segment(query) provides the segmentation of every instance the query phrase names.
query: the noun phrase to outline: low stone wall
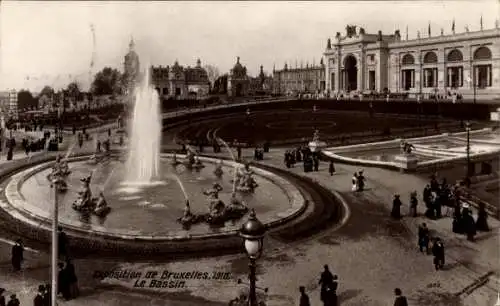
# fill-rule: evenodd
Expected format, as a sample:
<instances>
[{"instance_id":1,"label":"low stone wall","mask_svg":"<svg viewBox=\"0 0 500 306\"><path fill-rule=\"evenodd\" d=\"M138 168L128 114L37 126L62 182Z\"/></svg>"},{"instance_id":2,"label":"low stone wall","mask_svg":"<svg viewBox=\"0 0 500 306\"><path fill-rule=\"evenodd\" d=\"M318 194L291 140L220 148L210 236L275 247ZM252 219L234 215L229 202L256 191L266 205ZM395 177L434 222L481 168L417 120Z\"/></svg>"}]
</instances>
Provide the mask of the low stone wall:
<instances>
[{"instance_id":1,"label":"low stone wall","mask_svg":"<svg viewBox=\"0 0 500 306\"><path fill-rule=\"evenodd\" d=\"M110 231L104 228L95 227L91 229L85 224L61 224L70 237L71 243L76 249L89 250L97 249L106 252L126 254L175 253L191 253L208 252L218 250L241 249L241 241L238 230L234 230L215 234L197 235L191 235L187 232L177 235L169 236L131 235ZM26 177L26 172L22 175L14 176L5 191L5 198L0 201L0 217L12 225L12 229L21 236L35 240L49 242L51 238L51 225L50 212L34 211L26 205L25 201L19 191L19 186ZM287 195L291 204L288 210L277 214L275 219L269 220L266 224L271 233L275 227L282 226L303 213L306 207L304 198L298 189L285 179L276 175L271 172L254 167L252 170L258 175L262 176L278 185ZM37 165L28 175L50 167L58 153L33 158L29 161L18 162L5 169L0 170L0 177L4 179L16 171ZM69 161L78 161L88 158L88 156L78 156ZM214 162L214 159L203 157L199 159L206 162ZM231 166L243 166L231 161L225 161ZM172 157L167 154L161 157Z\"/></svg>"}]
</instances>

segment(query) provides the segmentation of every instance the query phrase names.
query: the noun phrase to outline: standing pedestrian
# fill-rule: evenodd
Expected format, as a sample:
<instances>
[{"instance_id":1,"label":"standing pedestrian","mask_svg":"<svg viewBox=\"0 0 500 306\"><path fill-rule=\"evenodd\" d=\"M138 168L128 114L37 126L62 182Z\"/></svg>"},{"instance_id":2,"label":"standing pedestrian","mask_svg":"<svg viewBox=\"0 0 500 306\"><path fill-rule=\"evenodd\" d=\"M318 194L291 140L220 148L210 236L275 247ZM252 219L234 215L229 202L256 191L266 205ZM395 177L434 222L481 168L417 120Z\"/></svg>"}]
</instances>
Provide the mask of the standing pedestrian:
<instances>
[{"instance_id":1,"label":"standing pedestrian","mask_svg":"<svg viewBox=\"0 0 500 306\"><path fill-rule=\"evenodd\" d=\"M363 174L363 170L360 170L357 177L358 183L357 182L358 190L358 191L362 191L364 190L365 182L365 178Z\"/></svg>"},{"instance_id":2,"label":"standing pedestrian","mask_svg":"<svg viewBox=\"0 0 500 306\"><path fill-rule=\"evenodd\" d=\"M395 288L394 292L396 297L394 302L394 306L408 306L407 298L406 297L402 295L402 290L399 288Z\"/></svg>"},{"instance_id":3,"label":"standing pedestrian","mask_svg":"<svg viewBox=\"0 0 500 306\"><path fill-rule=\"evenodd\" d=\"M358 175L356 171L353 175L352 180L352 185L351 190L353 191L357 191L358 189Z\"/></svg>"},{"instance_id":4,"label":"standing pedestrian","mask_svg":"<svg viewBox=\"0 0 500 306\"><path fill-rule=\"evenodd\" d=\"M332 159L329 164L329 172L332 177L335 172L335 169L334 164Z\"/></svg>"},{"instance_id":5,"label":"standing pedestrian","mask_svg":"<svg viewBox=\"0 0 500 306\"><path fill-rule=\"evenodd\" d=\"M410 215L414 217L417 217L417 206L418 204L417 193L418 192L414 191L410 194Z\"/></svg>"},{"instance_id":6,"label":"standing pedestrian","mask_svg":"<svg viewBox=\"0 0 500 306\"><path fill-rule=\"evenodd\" d=\"M321 274L320 281L319 279L319 283L321 286L320 297L324 304L324 305L328 305L329 299L329 292L333 286L334 278L333 274L330 271L328 265L324 265L324 270Z\"/></svg>"},{"instance_id":7,"label":"standing pedestrian","mask_svg":"<svg viewBox=\"0 0 500 306\"><path fill-rule=\"evenodd\" d=\"M479 204L478 214L475 224L476 222L476 228L479 232L480 231L486 232L490 230L487 221L487 217L488 217L485 206L485 203L481 201Z\"/></svg>"},{"instance_id":8,"label":"standing pedestrian","mask_svg":"<svg viewBox=\"0 0 500 306\"><path fill-rule=\"evenodd\" d=\"M426 223L422 223L419 227L418 232L418 244L420 252L424 252L424 248L426 253L428 253L429 249L429 245L430 233Z\"/></svg>"},{"instance_id":9,"label":"standing pedestrian","mask_svg":"<svg viewBox=\"0 0 500 306\"><path fill-rule=\"evenodd\" d=\"M305 292L305 288L304 286L300 286L299 288L300 294L300 299L299 306L310 306L310 301L309 297Z\"/></svg>"},{"instance_id":10,"label":"standing pedestrian","mask_svg":"<svg viewBox=\"0 0 500 306\"><path fill-rule=\"evenodd\" d=\"M436 237L432 247L432 251L434 258L433 262L435 267L436 271L442 269L445 263L445 254L444 245L441 240L440 238Z\"/></svg>"},{"instance_id":11,"label":"standing pedestrian","mask_svg":"<svg viewBox=\"0 0 500 306\"><path fill-rule=\"evenodd\" d=\"M400 195L399 194L395 194L394 196L391 213L391 217L395 219L400 219L401 217L400 207L402 206L402 203L400 199Z\"/></svg>"},{"instance_id":12,"label":"standing pedestrian","mask_svg":"<svg viewBox=\"0 0 500 306\"><path fill-rule=\"evenodd\" d=\"M240 160L241 160L242 155L242 151L241 147L238 146L237 149L237 159Z\"/></svg>"},{"instance_id":13,"label":"standing pedestrian","mask_svg":"<svg viewBox=\"0 0 500 306\"><path fill-rule=\"evenodd\" d=\"M20 271L22 262L24 259L23 255L24 251L24 248L23 248L21 239L17 239L15 244L12 248L12 258L11 258L14 271Z\"/></svg>"},{"instance_id":14,"label":"standing pedestrian","mask_svg":"<svg viewBox=\"0 0 500 306\"><path fill-rule=\"evenodd\" d=\"M51 306L51 284L45 284L44 288L43 301L43 305L46 306Z\"/></svg>"}]
</instances>

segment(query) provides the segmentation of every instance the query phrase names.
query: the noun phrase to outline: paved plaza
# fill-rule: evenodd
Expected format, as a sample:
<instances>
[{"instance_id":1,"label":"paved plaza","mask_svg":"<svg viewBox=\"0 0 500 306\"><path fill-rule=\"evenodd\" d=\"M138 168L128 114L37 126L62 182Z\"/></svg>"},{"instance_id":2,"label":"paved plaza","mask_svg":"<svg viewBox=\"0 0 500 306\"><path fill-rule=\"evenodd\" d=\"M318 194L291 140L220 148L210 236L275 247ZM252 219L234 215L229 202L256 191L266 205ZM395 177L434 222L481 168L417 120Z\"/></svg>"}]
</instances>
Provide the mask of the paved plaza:
<instances>
[{"instance_id":1,"label":"paved plaza","mask_svg":"<svg viewBox=\"0 0 500 306\"><path fill-rule=\"evenodd\" d=\"M447 217L436 221L428 220L421 216L414 218L405 216L401 221L390 220L389 212L393 194L400 193L406 206L402 210L405 215L410 192L414 190L421 191L427 180L413 175L375 168L363 168L367 179L367 190L360 193L350 191L350 180L353 172L360 171L359 167L336 164L336 172L332 177L328 173L326 163L321 163L318 172L304 173L299 165L288 170L294 173L310 177L326 188L339 192L349 208L349 217L344 225L333 226L307 239L290 243L273 236L266 237L263 257L258 262L258 287L269 288L268 294L261 292L268 305L293 305L298 302L298 286L305 286L313 305L320 305L318 280L324 264L328 264L340 280L338 293L341 305L390 305L393 300L393 289L399 286L410 301L410 305L471 305L486 306L493 305L496 299L498 260L498 221L489 218L492 232L478 235L477 241L473 243L451 232L451 218ZM100 259L95 255L75 260L82 296L74 300L60 303L64 305L225 305L245 289L245 285L236 283L238 278L245 280L248 268L246 255L231 255L212 258L184 259L168 258L160 262L127 262L122 260ZM19 273L11 273L10 258L10 246L3 241L1 251L0 282L8 291L17 293L23 305L30 304L38 284L49 280L50 255L43 251L28 251L24 270ZM145 289L134 287L135 280L114 279L108 278L101 280L95 277L96 271L109 271L114 269L124 271L169 271L174 272L205 271L231 272L229 279L202 281L188 280L183 289ZM446 247L446 268L442 271L435 272L432 262L432 257L419 253L416 244L416 229L421 222L426 222L433 233L443 239ZM262 163L284 169L283 158L285 148L276 148L267 153ZM250 159L253 155L253 150L243 150L243 157ZM91 140L81 150L89 149L93 144ZM477 285L483 277L489 279L485 284ZM424 205L419 204L419 214L423 215ZM207 155L228 156L225 152Z\"/></svg>"}]
</instances>

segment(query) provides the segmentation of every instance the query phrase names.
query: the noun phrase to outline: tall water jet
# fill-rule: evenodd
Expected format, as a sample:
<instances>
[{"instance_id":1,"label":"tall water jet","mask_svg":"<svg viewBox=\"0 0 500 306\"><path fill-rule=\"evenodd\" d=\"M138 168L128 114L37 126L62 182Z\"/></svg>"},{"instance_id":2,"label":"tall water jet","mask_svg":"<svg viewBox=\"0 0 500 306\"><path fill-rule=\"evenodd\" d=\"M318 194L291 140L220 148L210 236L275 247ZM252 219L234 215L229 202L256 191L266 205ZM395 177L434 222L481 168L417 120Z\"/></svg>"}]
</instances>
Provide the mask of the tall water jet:
<instances>
[{"instance_id":1,"label":"tall water jet","mask_svg":"<svg viewBox=\"0 0 500 306\"><path fill-rule=\"evenodd\" d=\"M157 92L150 84L150 71L147 70L141 83L136 89L135 95L134 110L131 125L131 136L129 144L129 155L127 163L128 171L126 178L128 183L143 184L147 184L152 182L155 178L159 178L160 160L161 122L159 103L159 96Z\"/></svg>"}]
</instances>

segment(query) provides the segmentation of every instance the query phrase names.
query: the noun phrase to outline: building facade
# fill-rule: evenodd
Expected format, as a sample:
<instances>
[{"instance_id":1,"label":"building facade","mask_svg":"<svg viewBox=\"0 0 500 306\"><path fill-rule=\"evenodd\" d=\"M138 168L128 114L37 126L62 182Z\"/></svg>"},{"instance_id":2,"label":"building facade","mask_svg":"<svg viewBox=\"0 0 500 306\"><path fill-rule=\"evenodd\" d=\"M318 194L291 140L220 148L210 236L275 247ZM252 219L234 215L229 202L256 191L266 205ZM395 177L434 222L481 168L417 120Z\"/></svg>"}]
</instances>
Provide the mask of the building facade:
<instances>
[{"instance_id":1,"label":"building facade","mask_svg":"<svg viewBox=\"0 0 500 306\"><path fill-rule=\"evenodd\" d=\"M210 84L207 72L201 65L201 60L198 59L195 67L184 67L179 65L177 61L171 66L164 67L160 66L156 67L152 66L150 70L151 76L150 80L152 84L157 90L162 97L167 98L183 99L192 98L203 98L209 94Z\"/></svg>"},{"instance_id":2,"label":"building facade","mask_svg":"<svg viewBox=\"0 0 500 306\"><path fill-rule=\"evenodd\" d=\"M496 28L492 29L446 35L441 31L440 35L433 36L429 27L427 37L422 38L419 33L417 39L403 40L398 29L394 34L385 35L380 31L376 34L367 34L364 29L353 26L347 26L345 35L337 34L333 42L329 38L324 54L326 61L325 73L326 79L326 91L331 94L342 94L390 91L392 93L403 93L413 97L439 94L445 96L451 92L461 94L464 98L495 99L500 97L500 30L496 24Z\"/></svg>"},{"instance_id":3,"label":"building facade","mask_svg":"<svg viewBox=\"0 0 500 306\"><path fill-rule=\"evenodd\" d=\"M277 95L291 95L300 93L301 94L313 94L325 91L326 87L325 78L325 66L322 58L320 64L321 65L315 65L309 66L307 63L306 67L294 68L290 68L287 63L282 70L273 70L273 93Z\"/></svg>"},{"instance_id":4,"label":"building facade","mask_svg":"<svg viewBox=\"0 0 500 306\"><path fill-rule=\"evenodd\" d=\"M237 57L237 61L233 68L231 69L227 79L227 92L228 96L233 97L238 97L245 96L249 95L250 91L250 78L247 74L247 68L240 63L240 57Z\"/></svg>"}]
</instances>

